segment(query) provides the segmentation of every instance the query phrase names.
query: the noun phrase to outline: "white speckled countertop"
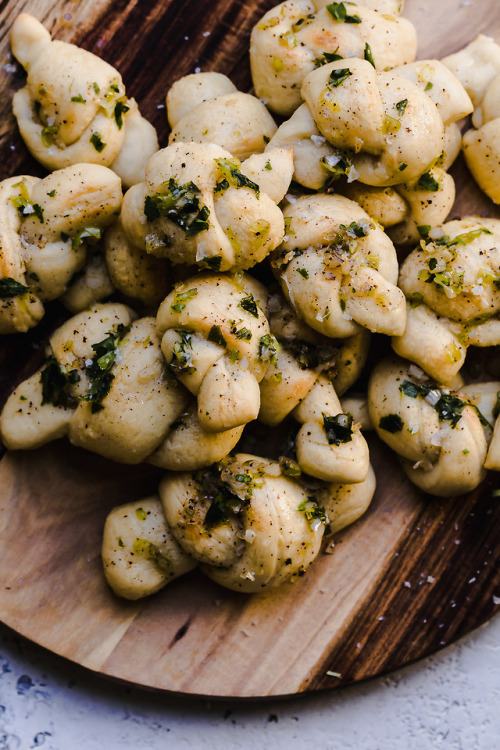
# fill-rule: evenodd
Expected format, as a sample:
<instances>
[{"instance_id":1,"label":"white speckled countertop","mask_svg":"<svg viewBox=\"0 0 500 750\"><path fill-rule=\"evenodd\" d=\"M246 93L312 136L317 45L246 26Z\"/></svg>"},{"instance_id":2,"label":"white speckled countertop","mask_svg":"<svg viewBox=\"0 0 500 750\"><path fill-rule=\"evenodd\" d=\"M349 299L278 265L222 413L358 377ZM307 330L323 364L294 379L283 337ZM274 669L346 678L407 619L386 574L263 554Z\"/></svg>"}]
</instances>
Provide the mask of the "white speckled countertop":
<instances>
[{"instance_id":1,"label":"white speckled countertop","mask_svg":"<svg viewBox=\"0 0 500 750\"><path fill-rule=\"evenodd\" d=\"M250 750L268 748L292 750L300 748L315 750L436 750L440 749L497 750L500 746L500 621L498 617L464 640L423 661L385 677L337 691L283 701L239 702L208 702L196 699L185 699L124 687L94 675L44 651L0 625L0 750L26 750L43 746L44 750L71 750L76 747L94 750L129 748L204 750L226 748Z\"/></svg>"}]
</instances>

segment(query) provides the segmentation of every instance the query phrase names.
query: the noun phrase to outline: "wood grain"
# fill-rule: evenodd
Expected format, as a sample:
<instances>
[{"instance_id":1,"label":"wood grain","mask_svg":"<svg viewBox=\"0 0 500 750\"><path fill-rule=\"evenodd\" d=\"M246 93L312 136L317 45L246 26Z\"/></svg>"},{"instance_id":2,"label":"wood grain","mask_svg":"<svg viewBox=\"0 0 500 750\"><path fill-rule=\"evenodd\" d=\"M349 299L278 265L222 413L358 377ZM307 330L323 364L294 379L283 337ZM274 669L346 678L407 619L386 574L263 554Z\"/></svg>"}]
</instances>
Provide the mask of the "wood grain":
<instances>
[{"instance_id":1,"label":"wood grain","mask_svg":"<svg viewBox=\"0 0 500 750\"><path fill-rule=\"evenodd\" d=\"M429 499L407 482L395 459L374 437L369 441L379 484L376 497L366 516L336 539L334 548L321 555L299 583L260 595L246 596L224 590L195 571L148 600L133 604L114 598L102 578L99 552L103 521L110 507L154 491L161 472L150 467L122 467L59 442L34 452L6 454L0 463L0 617L8 626L45 647L99 673L151 688L206 696L253 697L284 695L331 688L386 672L444 647L494 615L500 595L500 504L491 496L499 477L490 475L480 488L466 497L444 500ZM248 90L251 85L247 55L249 31L259 16L273 4L272 0L225 0L199 1L95 0L12 0L0 3L0 179L15 173L44 174L23 146L10 111L10 99L25 77L9 57L7 31L20 10L32 11L58 38L78 43L119 67L130 93L158 129L161 144L166 145L167 125L163 98L173 81L196 68L226 72L240 88ZM460 48L481 31L500 38L500 11L495 0L463 5L460 0L407 0L405 13L420 29L420 57L445 55ZM3 337L0 347L0 400L37 365L43 354L43 339L62 317L61 307L54 303L41 327L27 335ZM453 167L459 190L452 215L475 213L500 215L471 181L461 160ZM487 353L483 363L494 377L500 377L500 355Z\"/></svg>"}]
</instances>

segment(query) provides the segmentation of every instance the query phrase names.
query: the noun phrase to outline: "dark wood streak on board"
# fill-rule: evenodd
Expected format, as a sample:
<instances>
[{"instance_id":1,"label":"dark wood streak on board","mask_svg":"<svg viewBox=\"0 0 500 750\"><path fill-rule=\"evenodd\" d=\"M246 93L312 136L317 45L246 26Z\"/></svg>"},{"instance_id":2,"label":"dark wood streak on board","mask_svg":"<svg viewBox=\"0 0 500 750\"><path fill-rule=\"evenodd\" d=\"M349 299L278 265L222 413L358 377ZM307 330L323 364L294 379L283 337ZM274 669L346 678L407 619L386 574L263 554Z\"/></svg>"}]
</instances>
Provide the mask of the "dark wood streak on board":
<instances>
[{"instance_id":1,"label":"dark wood streak on board","mask_svg":"<svg viewBox=\"0 0 500 750\"><path fill-rule=\"evenodd\" d=\"M161 472L149 467L122 467L59 442L29 454L7 454L0 462L0 550L0 608L3 620L18 632L80 664L114 678L168 691L226 697L252 697L289 694L328 689L386 672L444 647L494 615L500 595L500 503L491 497L499 476L490 475L477 491L464 498L437 500L422 496L407 483L395 460L376 439L369 439L379 481L377 495L365 518L339 536L332 555L322 554L299 584L251 598L221 589L195 571L145 602L129 603L113 598L101 577L99 556L100 533L105 515L113 505L154 491ZM58 38L79 44L119 67L129 91L158 129L161 146L167 144L168 128L164 100L168 87L178 78L199 68L224 72L244 91L251 85L247 52L250 29L274 0L162 0L153 3L148 0L0 0L0 175L45 173L25 151L9 107L13 92L24 83L24 73L8 56L8 30L20 10L32 11ZM500 14L494 0L462 6L459 0L407 0L406 13L425 34L421 35L421 56L456 51L482 30L500 39ZM42 325L25 336L4 336L0 346L0 401L43 360L43 342L61 318L60 305L51 303ZM452 169L459 185L453 216L469 212L499 216L498 211L469 179L462 159ZM500 377L500 355L483 357L493 377ZM453 24L443 40L444 24Z\"/></svg>"}]
</instances>

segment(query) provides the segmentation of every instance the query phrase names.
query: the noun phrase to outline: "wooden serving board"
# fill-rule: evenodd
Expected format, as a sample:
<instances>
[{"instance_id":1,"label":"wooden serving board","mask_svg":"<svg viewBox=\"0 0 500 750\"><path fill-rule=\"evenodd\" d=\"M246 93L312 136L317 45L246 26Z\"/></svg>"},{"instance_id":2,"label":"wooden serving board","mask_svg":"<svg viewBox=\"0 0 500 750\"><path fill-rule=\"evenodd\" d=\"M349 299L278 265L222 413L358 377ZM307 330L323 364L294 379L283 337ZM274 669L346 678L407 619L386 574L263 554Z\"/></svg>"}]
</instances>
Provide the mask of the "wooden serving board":
<instances>
[{"instance_id":1,"label":"wooden serving board","mask_svg":"<svg viewBox=\"0 0 500 750\"><path fill-rule=\"evenodd\" d=\"M18 632L62 656L99 673L150 688L207 696L256 697L287 695L335 687L392 670L442 648L493 616L500 598L500 503L492 497L499 475L490 475L479 489L465 497L438 501L423 495L407 482L395 458L376 438L369 439L378 479L377 495L366 516L336 538L334 547L321 554L301 581L261 595L247 596L224 590L195 571L149 599L135 604L116 599L105 584L100 565L100 537L105 516L112 506L154 492L161 472L150 467L123 467L59 442L33 452L5 454L0 463L0 619ZM251 27L273 0L158 0L79 0L15 0L0 3L0 179L18 173L44 174L26 153L9 109L12 93L23 83L23 74L8 57L8 30L19 11L31 11L60 39L73 41L102 56L122 72L128 90L158 129L161 144L166 145L165 93L174 80L196 68L226 72L242 90L249 89L248 40ZM495 0L467 3L462 0L407 0L405 14L418 26L421 57L440 57L462 47L480 31L500 38L500 10ZM33 371L41 357L40 341L62 313L55 305L37 331L24 336L4 337L0 343L0 398L5 398L14 384ZM470 180L462 162L454 168L459 194L453 215L477 212L500 215ZM500 378L499 349L483 358L491 377Z\"/></svg>"}]
</instances>

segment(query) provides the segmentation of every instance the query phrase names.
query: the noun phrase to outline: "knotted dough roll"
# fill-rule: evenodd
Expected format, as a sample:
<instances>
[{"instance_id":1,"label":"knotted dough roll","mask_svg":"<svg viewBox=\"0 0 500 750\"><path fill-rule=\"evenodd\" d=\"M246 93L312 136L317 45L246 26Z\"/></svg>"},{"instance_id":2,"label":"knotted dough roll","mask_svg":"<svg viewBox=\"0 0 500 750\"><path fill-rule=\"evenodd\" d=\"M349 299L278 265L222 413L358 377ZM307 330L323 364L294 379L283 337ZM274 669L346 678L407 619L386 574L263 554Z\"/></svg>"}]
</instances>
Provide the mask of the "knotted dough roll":
<instances>
[{"instance_id":1,"label":"knotted dough roll","mask_svg":"<svg viewBox=\"0 0 500 750\"><path fill-rule=\"evenodd\" d=\"M140 115L135 101L127 99L123 82L117 70L95 55L74 45L51 39L49 32L31 15L22 13L15 21L11 31L12 52L28 73L26 85L13 96L13 107L22 137L33 156L49 170L58 169L82 162L99 164L113 168L127 187L143 179L146 160L158 149L156 132L152 125Z\"/></svg>"},{"instance_id":2,"label":"knotted dough roll","mask_svg":"<svg viewBox=\"0 0 500 750\"><path fill-rule=\"evenodd\" d=\"M401 457L404 470L410 480L419 487L430 494L447 497L462 494L475 489L485 476L484 466L487 452L487 438L491 437L491 431L484 417L461 390L454 392L437 385L421 372L416 378L415 369L409 362L396 358L389 358L379 363L373 371L368 388L368 405L372 423L380 438Z\"/></svg>"},{"instance_id":3,"label":"knotted dough roll","mask_svg":"<svg viewBox=\"0 0 500 750\"><path fill-rule=\"evenodd\" d=\"M189 396L166 370L153 317L134 320L135 314L123 304L109 303L96 306L71 318L54 332L50 339L49 356L41 369L17 387L6 402L0 417L0 431L4 445L10 449L27 449L37 447L53 439L68 435L72 443L122 463L136 464L146 459L162 442L170 426L185 409Z\"/></svg>"},{"instance_id":4,"label":"knotted dough roll","mask_svg":"<svg viewBox=\"0 0 500 750\"><path fill-rule=\"evenodd\" d=\"M264 288L250 277L242 275L240 280L216 274L201 274L183 282L170 293L160 306L157 316L157 329L162 341L162 350L170 369L198 399L198 419L203 429L209 432L220 432L243 425L257 417L260 403L259 386L269 362L274 363L279 347L270 330L265 314L267 298Z\"/></svg>"},{"instance_id":5,"label":"knotted dough roll","mask_svg":"<svg viewBox=\"0 0 500 750\"><path fill-rule=\"evenodd\" d=\"M355 202L338 195L302 196L284 211L289 233L273 258L273 264L286 297L296 312L310 327L326 336L342 338L354 335L362 328L391 335L404 332L406 313L404 295L397 286L398 263L394 246L382 229Z\"/></svg>"},{"instance_id":6,"label":"knotted dough roll","mask_svg":"<svg viewBox=\"0 0 500 750\"><path fill-rule=\"evenodd\" d=\"M293 160L291 152L276 150L271 154L254 155L243 165L227 151L213 144L175 143L156 153L147 163L146 181L131 188L125 195L121 218L124 230L130 242L142 250L177 264L195 264L212 270L247 269L264 259L282 240L284 233L283 215L277 205L285 194L292 176Z\"/></svg>"},{"instance_id":7,"label":"knotted dough roll","mask_svg":"<svg viewBox=\"0 0 500 750\"><path fill-rule=\"evenodd\" d=\"M468 345L491 346L500 344L500 289L497 282L500 277L500 220L466 217L445 224L431 233L405 260L401 267L399 283L408 300L407 323L404 333L393 338L392 343L394 350L400 355L415 362L432 377L440 382L449 384L459 371L465 359Z\"/></svg>"},{"instance_id":8,"label":"knotted dough roll","mask_svg":"<svg viewBox=\"0 0 500 750\"><path fill-rule=\"evenodd\" d=\"M127 599L134 600L156 593L169 582L195 568L197 563L193 558L184 552L173 536L168 525L158 496L152 496L114 508L107 517L104 528L101 553L105 576L109 585L117 595Z\"/></svg>"},{"instance_id":9,"label":"knotted dough roll","mask_svg":"<svg viewBox=\"0 0 500 750\"><path fill-rule=\"evenodd\" d=\"M300 91L304 78L317 67L336 59L354 56L371 60L379 71L412 61L416 54L416 33L412 24L400 16L377 12L369 3L327 3L322 0L287 0L266 13L252 30L250 46L250 58L253 84L258 97L265 100L271 110L282 116L290 116L301 103Z\"/></svg>"},{"instance_id":10,"label":"knotted dough roll","mask_svg":"<svg viewBox=\"0 0 500 750\"><path fill-rule=\"evenodd\" d=\"M52 173L43 179L27 176L17 176L0 182L0 333L26 331L40 320L44 312L42 302L54 299L64 294L74 276L85 264L87 244L98 240L104 228L114 220L120 208L122 199L120 181L114 172L103 166L90 164L77 164Z\"/></svg>"},{"instance_id":11,"label":"knotted dough roll","mask_svg":"<svg viewBox=\"0 0 500 750\"><path fill-rule=\"evenodd\" d=\"M256 97L237 90L228 78L220 73L205 72L188 75L175 82L167 94L167 114L172 131L169 137L169 144L180 142L212 143L220 146L242 161L255 154L263 152L266 144L276 132L277 126L262 101Z\"/></svg>"}]
</instances>

